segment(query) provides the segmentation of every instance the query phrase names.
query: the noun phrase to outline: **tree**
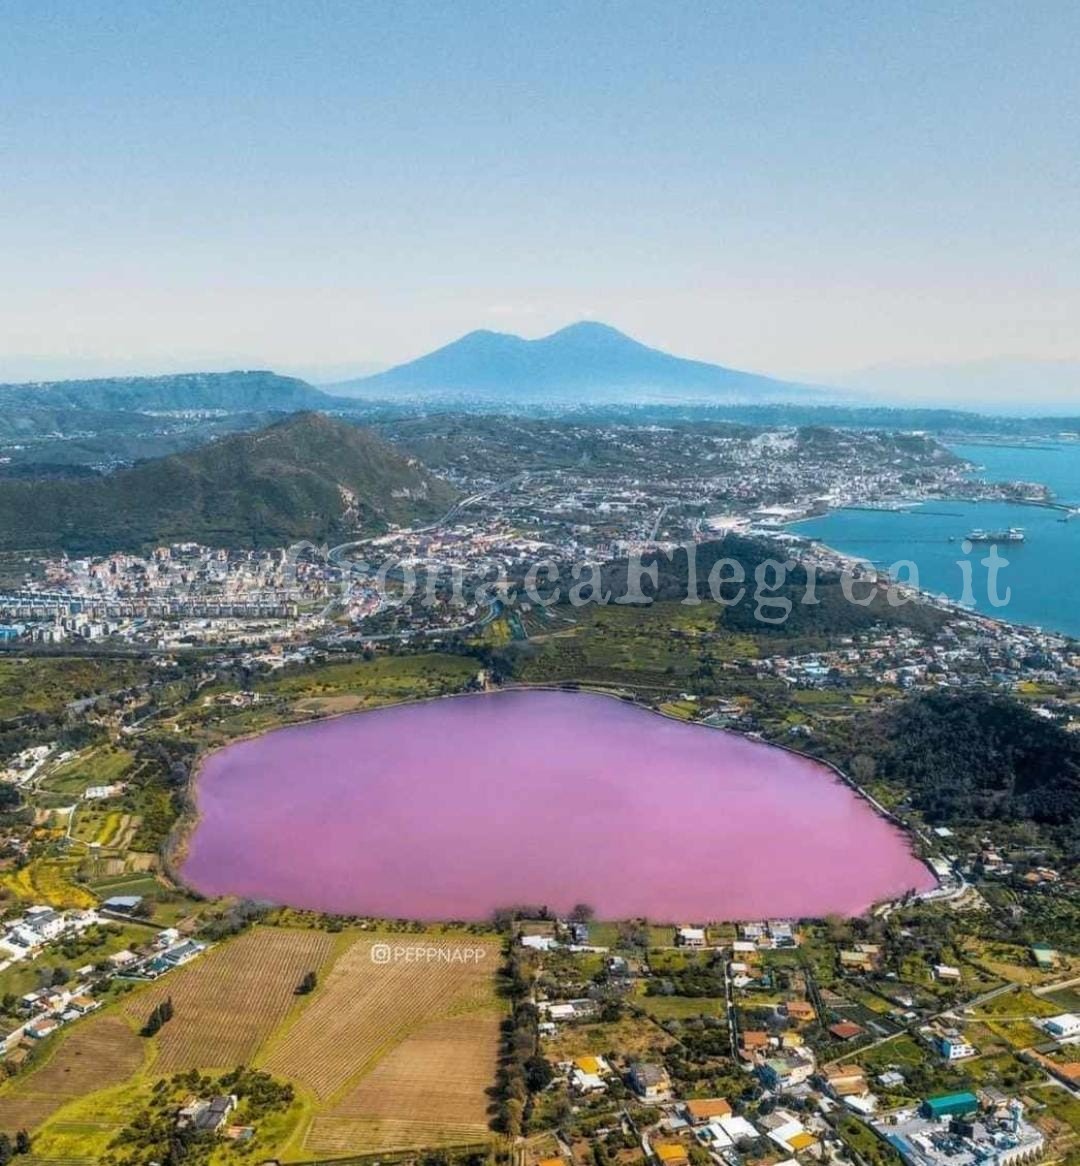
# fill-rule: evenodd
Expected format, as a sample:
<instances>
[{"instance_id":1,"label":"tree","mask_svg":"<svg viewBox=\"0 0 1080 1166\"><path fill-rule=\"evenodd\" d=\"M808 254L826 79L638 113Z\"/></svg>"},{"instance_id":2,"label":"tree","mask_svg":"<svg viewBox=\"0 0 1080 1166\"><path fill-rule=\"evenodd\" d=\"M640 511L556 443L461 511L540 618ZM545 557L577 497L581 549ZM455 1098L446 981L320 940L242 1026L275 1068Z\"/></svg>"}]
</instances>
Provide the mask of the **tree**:
<instances>
[{"instance_id":1,"label":"tree","mask_svg":"<svg viewBox=\"0 0 1080 1166\"><path fill-rule=\"evenodd\" d=\"M18 1154L29 1154L31 1147L31 1137L25 1129L22 1129L17 1132L15 1140L15 1152Z\"/></svg>"},{"instance_id":2,"label":"tree","mask_svg":"<svg viewBox=\"0 0 1080 1166\"><path fill-rule=\"evenodd\" d=\"M554 1076L554 1071L548 1061L542 1056L538 1054L528 1058L525 1062L524 1067L526 1083L530 1092L538 1092L546 1088Z\"/></svg>"},{"instance_id":3,"label":"tree","mask_svg":"<svg viewBox=\"0 0 1080 1166\"><path fill-rule=\"evenodd\" d=\"M160 1003L153 1009L143 1027L141 1034L145 1037L150 1037L156 1034L161 1028L166 1023L173 1017L174 1012L172 998L170 997Z\"/></svg>"},{"instance_id":4,"label":"tree","mask_svg":"<svg viewBox=\"0 0 1080 1166\"><path fill-rule=\"evenodd\" d=\"M595 917L595 911L593 907L586 903L578 903L572 909L569 915L570 921L578 923L590 923Z\"/></svg>"},{"instance_id":5,"label":"tree","mask_svg":"<svg viewBox=\"0 0 1080 1166\"><path fill-rule=\"evenodd\" d=\"M310 994L315 988L317 984L317 974L313 971L307 971L296 988L295 994L302 995Z\"/></svg>"}]
</instances>

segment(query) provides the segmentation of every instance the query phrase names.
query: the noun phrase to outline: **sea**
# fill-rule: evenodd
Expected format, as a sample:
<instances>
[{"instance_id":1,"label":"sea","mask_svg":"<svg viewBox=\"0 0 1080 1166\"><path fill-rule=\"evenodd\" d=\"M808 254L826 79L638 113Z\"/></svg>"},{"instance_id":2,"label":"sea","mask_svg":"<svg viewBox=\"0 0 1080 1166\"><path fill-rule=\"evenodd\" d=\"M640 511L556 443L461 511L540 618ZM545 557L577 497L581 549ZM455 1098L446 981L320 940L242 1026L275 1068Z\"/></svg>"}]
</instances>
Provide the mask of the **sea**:
<instances>
[{"instance_id":1,"label":"sea","mask_svg":"<svg viewBox=\"0 0 1080 1166\"><path fill-rule=\"evenodd\" d=\"M898 511L844 509L793 525L792 530L884 568L904 560L916 564L919 587L958 602L973 599L972 608L989 616L1080 637L1080 514L1065 522L1062 512L1047 507L991 502L948 501L931 501ZM1055 502L1080 507L1080 444L1048 442L1037 445L962 444L949 447L978 467L970 476L995 481L1020 480L1045 484L1052 490ZM1024 543L998 543L998 553L1006 562L997 569L996 587L992 585L988 545L976 542L968 554L963 551L964 538L974 529L999 530L1014 527L1025 530ZM966 563L970 564L971 588L965 588ZM911 569L906 566L901 573L907 579Z\"/></svg>"}]
</instances>

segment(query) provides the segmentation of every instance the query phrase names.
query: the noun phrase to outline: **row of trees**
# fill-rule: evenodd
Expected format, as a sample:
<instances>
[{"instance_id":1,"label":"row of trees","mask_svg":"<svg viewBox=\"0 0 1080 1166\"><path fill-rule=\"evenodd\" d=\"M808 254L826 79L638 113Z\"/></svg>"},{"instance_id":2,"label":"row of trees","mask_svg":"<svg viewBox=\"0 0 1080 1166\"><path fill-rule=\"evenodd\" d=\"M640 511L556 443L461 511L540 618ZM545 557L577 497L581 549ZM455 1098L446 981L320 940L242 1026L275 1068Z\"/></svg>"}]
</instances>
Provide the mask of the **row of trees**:
<instances>
[{"instance_id":1,"label":"row of trees","mask_svg":"<svg viewBox=\"0 0 1080 1166\"><path fill-rule=\"evenodd\" d=\"M174 1013L172 998L168 997L153 1009L143 1027L140 1033L145 1037L150 1037L156 1034L173 1017Z\"/></svg>"},{"instance_id":2,"label":"row of trees","mask_svg":"<svg viewBox=\"0 0 1080 1166\"><path fill-rule=\"evenodd\" d=\"M12 1139L8 1134L0 1132L0 1166L5 1166L12 1161L15 1156L28 1154L31 1148L31 1139L26 1130L19 1130Z\"/></svg>"},{"instance_id":3,"label":"row of trees","mask_svg":"<svg viewBox=\"0 0 1080 1166\"><path fill-rule=\"evenodd\" d=\"M512 1013L502 1024L502 1049L495 1089L495 1127L512 1139L521 1136L528 1119L532 1095L545 1088L553 1078L553 1069L539 1051L538 1015L535 1004L529 999L531 976L520 949L515 947L511 937L504 972L505 989L512 1002Z\"/></svg>"}]
</instances>

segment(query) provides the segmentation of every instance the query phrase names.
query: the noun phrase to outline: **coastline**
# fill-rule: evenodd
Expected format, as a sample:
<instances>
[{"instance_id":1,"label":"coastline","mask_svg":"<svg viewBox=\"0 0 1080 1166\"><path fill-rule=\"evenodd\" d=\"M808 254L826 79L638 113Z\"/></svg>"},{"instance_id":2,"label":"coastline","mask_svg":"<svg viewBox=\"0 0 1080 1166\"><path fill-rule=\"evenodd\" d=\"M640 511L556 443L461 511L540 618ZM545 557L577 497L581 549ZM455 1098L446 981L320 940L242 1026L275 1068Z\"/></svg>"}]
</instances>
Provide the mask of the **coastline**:
<instances>
[{"instance_id":1,"label":"coastline","mask_svg":"<svg viewBox=\"0 0 1080 1166\"><path fill-rule=\"evenodd\" d=\"M263 730L245 733L199 754L185 785L185 797L190 808L176 822L162 849L162 872L175 887L204 902L213 898L193 887L183 878L180 869L187 856L188 846L200 819L198 808L198 784L206 761L223 749L285 730L386 710L428 704L438 701L497 696L501 693L530 692L584 693L605 698L663 718L685 727L709 730L742 741L783 751L826 770L831 780L838 781L868 805L874 813L903 835L910 855L926 869L935 884L932 888L918 893L918 897L940 898L949 892L923 850L932 845L932 841L881 804L836 764L788 745L747 734L734 729L685 720L641 700L636 695L590 685L569 682L565 684L535 683L511 683L494 690L448 693L389 702L374 708L349 710L309 716ZM871 902L860 914L870 914L899 905L902 897ZM730 922L716 918L713 922Z\"/></svg>"},{"instance_id":2,"label":"coastline","mask_svg":"<svg viewBox=\"0 0 1080 1166\"><path fill-rule=\"evenodd\" d=\"M917 597L915 601L961 617L985 620L1001 628L1015 628L1034 633L1051 635L1070 641L1079 638L1064 631L984 612L975 607L964 606L959 600L921 588L914 588L908 583L901 583L900 587ZM863 511L871 508L842 505L829 508L826 513L791 519L784 522L783 527L813 547L832 555L845 566L852 568L868 564L881 575L888 577L886 571L871 560L841 549L821 539L805 535L793 528L800 523L824 519L847 510ZM1003 504L1029 505L1036 508L1066 511L1071 514L1077 512L1074 508L1058 504L1050 504L1033 501L1024 503L1011 500ZM995 502L1000 500L958 498L954 500L971 504ZM904 504L912 506L923 505L934 500L923 499ZM899 504L897 509L888 508L888 513L900 512Z\"/></svg>"}]
</instances>

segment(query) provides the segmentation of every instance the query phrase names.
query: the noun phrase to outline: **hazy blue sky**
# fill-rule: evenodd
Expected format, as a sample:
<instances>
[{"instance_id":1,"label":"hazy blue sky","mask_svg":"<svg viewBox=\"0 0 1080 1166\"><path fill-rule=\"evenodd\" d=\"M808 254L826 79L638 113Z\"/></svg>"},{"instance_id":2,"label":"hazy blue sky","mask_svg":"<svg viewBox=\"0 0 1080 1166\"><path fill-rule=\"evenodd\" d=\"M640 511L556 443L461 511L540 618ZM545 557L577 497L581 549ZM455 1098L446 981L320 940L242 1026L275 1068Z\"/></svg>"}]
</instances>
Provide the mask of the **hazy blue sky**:
<instances>
[{"instance_id":1,"label":"hazy blue sky","mask_svg":"<svg viewBox=\"0 0 1080 1166\"><path fill-rule=\"evenodd\" d=\"M818 376L893 360L932 363L1016 354L1061 360L1080 357L1080 3L1018 3L539 3L196 2L0 2L0 378L63 371L257 363L295 369L399 361L480 326L538 335L580 317L600 318L668 350L753 369Z\"/></svg>"}]
</instances>

